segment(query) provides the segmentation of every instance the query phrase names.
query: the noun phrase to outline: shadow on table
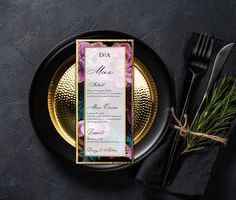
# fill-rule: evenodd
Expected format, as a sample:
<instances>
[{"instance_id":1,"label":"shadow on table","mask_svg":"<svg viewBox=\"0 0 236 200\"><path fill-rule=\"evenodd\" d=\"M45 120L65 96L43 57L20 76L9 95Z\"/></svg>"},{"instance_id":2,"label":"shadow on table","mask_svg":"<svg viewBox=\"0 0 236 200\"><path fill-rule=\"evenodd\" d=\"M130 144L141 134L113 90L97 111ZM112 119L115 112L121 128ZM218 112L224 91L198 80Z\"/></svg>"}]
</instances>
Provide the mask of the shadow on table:
<instances>
[{"instance_id":1,"label":"shadow on table","mask_svg":"<svg viewBox=\"0 0 236 200\"><path fill-rule=\"evenodd\" d=\"M133 180L135 176L139 166L139 164L134 165L128 168L123 169L115 171L90 171L83 169L78 165L74 163L69 162L61 158L55 156L51 154L51 158L54 164L62 170L63 170L63 174L67 176L74 181L77 182L83 183L93 189L101 189L105 188L107 190L111 189L112 191L115 187L115 191L130 187L134 184Z\"/></svg>"}]
</instances>

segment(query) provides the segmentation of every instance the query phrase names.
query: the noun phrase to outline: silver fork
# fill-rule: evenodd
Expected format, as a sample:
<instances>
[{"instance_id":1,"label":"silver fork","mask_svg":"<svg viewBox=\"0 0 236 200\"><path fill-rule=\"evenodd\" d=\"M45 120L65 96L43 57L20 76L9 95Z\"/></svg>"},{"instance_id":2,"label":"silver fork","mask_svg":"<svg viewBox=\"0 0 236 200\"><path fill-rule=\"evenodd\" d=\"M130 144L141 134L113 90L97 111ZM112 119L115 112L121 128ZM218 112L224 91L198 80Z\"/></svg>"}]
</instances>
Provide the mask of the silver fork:
<instances>
[{"instance_id":1,"label":"silver fork","mask_svg":"<svg viewBox=\"0 0 236 200\"><path fill-rule=\"evenodd\" d=\"M213 45L214 41L213 36L209 36L206 32L204 35L201 33L198 38L193 49L190 59L188 69L191 73L191 80L190 84L186 90L188 91L185 99L184 106L183 106L180 118L181 122L183 119L184 115L188 109L190 97L192 96L194 87L195 87L200 77L207 71L209 64L212 52ZM178 166L182 163L178 163L179 159L177 159L181 153L181 148L183 144L183 140L177 131L176 131L174 135L174 139L172 144L170 153L168 159L167 164L165 168L165 172L163 177L161 186L163 190L164 189L167 183L171 183L177 171L175 170L176 166Z\"/></svg>"}]
</instances>

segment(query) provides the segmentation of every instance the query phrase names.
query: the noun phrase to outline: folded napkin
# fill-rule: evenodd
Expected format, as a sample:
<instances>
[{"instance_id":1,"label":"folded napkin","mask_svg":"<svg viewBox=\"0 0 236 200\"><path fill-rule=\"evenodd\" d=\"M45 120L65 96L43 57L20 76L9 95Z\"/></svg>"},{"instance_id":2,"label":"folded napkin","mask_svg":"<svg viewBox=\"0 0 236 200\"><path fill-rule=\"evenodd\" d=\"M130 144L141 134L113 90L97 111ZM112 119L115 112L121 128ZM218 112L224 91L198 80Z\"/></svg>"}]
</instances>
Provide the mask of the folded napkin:
<instances>
[{"instance_id":1,"label":"folded napkin","mask_svg":"<svg viewBox=\"0 0 236 200\"><path fill-rule=\"evenodd\" d=\"M149 191L159 200L189 200L187 199L196 200L201 199L213 174L215 164L221 149L225 149L222 144L217 143L213 145L210 145L203 150L198 152L194 152L185 157L180 168L171 184L166 186L166 187L162 192L161 187L161 182L164 172L175 130L170 128L164 138L161 144L142 164L136 176L135 181L146 188ZM175 80L176 98L176 109L177 113L181 111L180 107L181 103L184 99L184 94L183 89L186 84L186 79L183 77L188 77L187 66L187 62L192 50L198 35L197 33L187 33L184 41L182 42L179 50L183 53L183 57L180 60L181 66L170 66L170 70L173 80ZM205 89L211 70L208 70L202 79L195 93L192 97L190 110L188 114L191 118L200 101ZM236 55L236 48L234 47L226 63L225 64L220 76L223 77L225 73L234 77L236 77ZM213 63L218 52L223 46L229 43L218 39L215 39L212 58L210 62L209 69L213 66ZM234 121L228 131L225 133L230 141L230 135L232 132L236 132L236 121Z\"/></svg>"}]
</instances>

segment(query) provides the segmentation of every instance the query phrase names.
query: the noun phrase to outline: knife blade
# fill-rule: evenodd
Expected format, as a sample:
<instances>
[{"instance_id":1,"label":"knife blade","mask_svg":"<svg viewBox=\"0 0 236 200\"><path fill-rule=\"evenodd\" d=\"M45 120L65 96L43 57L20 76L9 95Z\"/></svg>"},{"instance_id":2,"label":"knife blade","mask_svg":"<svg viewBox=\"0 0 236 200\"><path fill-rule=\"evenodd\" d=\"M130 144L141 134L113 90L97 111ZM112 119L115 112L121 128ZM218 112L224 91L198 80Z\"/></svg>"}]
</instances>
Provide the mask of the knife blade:
<instances>
[{"instance_id":1,"label":"knife blade","mask_svg":"<svg viewBox=\"0 0 236 200\"><path fill-rule=\"evenodd\" d=\"M234 46L234 43L230 43L221 48L221 49L217 55L214 62L209 80L205 91L201 101L195 114L191 124L190 128L192 127L203 105L206 99L206 98L214 85L215 82L221 72L226 61L229 56L231 51Z\"/></svg>"}]
</instances>

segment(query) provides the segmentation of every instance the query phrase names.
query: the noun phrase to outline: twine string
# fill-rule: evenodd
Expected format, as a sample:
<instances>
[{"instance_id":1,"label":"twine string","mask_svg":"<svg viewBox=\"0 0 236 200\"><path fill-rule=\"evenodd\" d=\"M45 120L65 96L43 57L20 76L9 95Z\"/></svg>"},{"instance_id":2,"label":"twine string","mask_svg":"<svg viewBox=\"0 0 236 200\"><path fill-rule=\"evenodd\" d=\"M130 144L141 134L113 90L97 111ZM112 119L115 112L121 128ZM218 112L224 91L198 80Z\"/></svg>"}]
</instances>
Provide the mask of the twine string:
<instances>
[{"instance_id":1,"label":"twine string","mask_svg":"<svg viewBox=\"0 0 236 200\"><path fill-rule=\"evenodd\" d=\"M210 139L215 141L218 142L225 144L227 143L227 139L222 137L205 133L199 132L195 132L190 130L189 127L188 122L188 118L187 114L184 114L183 124L179 119L178 119L175 113L174 108L171 108L171 113L173 117L176 122L176 124L171 126L173 127L173 128L179 131L179 133L182 137L186 137L189 134L199 137L202 137Z\"/></svg>"}]
</instances>

